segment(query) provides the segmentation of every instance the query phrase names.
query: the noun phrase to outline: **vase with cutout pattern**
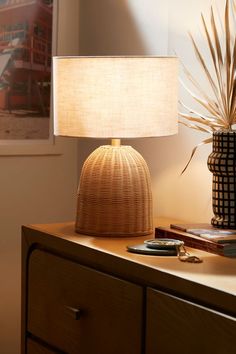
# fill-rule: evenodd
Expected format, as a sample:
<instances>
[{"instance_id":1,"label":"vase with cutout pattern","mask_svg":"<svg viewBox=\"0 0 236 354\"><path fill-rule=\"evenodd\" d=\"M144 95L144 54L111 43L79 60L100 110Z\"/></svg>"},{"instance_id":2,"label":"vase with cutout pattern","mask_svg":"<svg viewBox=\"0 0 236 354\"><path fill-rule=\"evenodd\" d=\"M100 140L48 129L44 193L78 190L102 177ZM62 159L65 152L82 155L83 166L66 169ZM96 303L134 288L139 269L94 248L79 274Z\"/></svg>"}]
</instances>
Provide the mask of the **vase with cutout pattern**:
<instances>
[{"instance_id":1,"label":"vase with cutout pattern","mask_svg":"<svg viewBox=\"0 0 236 354\"><path fill-rule=\"evenodd\" d=\"M213 133L213 149L208 158L208 168L213 173L212 194L212 203L214 216L211 221L211 222L214 227L225 229L236 229L236 131L217 131Z\"/></svg>"}]
</instances>

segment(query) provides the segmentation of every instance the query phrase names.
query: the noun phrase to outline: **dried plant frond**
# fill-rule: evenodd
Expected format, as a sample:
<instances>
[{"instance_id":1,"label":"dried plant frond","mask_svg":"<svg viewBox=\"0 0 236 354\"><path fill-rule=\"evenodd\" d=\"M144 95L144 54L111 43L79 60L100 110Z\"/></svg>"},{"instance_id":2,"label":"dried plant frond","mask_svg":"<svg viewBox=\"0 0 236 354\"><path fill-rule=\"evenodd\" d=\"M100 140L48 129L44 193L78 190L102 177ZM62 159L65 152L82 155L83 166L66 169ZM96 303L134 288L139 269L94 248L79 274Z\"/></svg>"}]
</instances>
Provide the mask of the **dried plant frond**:
<instances>
[{"instance_id":1,"label":"dried plant frond","mask_svg":"<svg viewBox=\"0 0 236 354\"><path fill-rule=\"evenodd\" d=\"M181 101L179 101L179 104L188 111L190 112L188 113L194 114L202 118L203 119L208 120L213 122L217 120L216 119L215 117L200 113L201 112L196 111L196 110L189 107Z\"/></svg>"},{"instance_id":2,"label":"dried plant frond","mask_svg":"<svg viewBox=\"0 0 236 354\"><path fill-rule=\"evenodd\" d=\"M207 120L200 118L188 115L184 113L179 113L180 116L193 122L199 123L203 125L209 127L209 129L208 129L205 127L204 130L205 132L212 133L212 132L218 130L216 129L222 128L222 125L221 125L217 123L209 123Z\"/></svg>"},{"instance_id":3,"label":"dried plant frond","mask_svg":"<svg viewBox=\"0 0 236 354\"><path fill-rule=\"evenodd\" d=\"M224 120L221 116L218 111L218 107L213 101L209 100L209 101L201 99L199 96L197 96L192 92L188 89L182 81L180 81L182 85L191 95L195 100L197 102L203 107L211 113L216 119L221 121L224 122Z\"/></svg>"},{"instance_id":4,"label":"dried plant frond","mask_svg":"<svg viewBox=\"0 0 236 354\"><path fill-rule=\"evenodd\" d=\"M200 126L201 125L193 124L189 124L191 123L181 121L180 124L182 124L189 128L190 128L203 132L208 133L212 132L211 131L205 128Z\"/></svg>"},{"instance_id":5,"label":"dried plant frond","mask_svg":"<svg viewBox=\"0 0 236 354\"><path fill-rule=\"evenodd\" d=\"M210 15L210 20L208 24L203 14L201 14L201 18L203 26L203 32L206 39L207 48L212 66L209 65L209 61L202 53L196 41L191 33L189 33L196 58L209 85L211 90L206 92L199 83L183 64L184 75L198 92L198 95L189 89L182 79L181 84L199 106L209 113L200 113L198 109L192 109L182 103L181 104L184 111L179 113L181 123L190 128L203 132L213 134L211 133L218 130L231 131L236 123L236 0L225 0L224 14L221 19L219 28L217 28L218 23L216 20L214 10L211 6ZM211 142L213 138L205 139L205 140L193 149L191 156L185 168L182 173L186 170L196 151L198 146ZM223 31L221 30L222 25Z\"/></svg>"},{"instance_id":6,"label":"dried plant frond","mask_svg":"<svg viewBox=\"0 0 236 354\"><path fill-rule=\"evenodd\" d=\"M191 155L186 165L182 171L181 174L183 174L186 170L190 163L193 157L196 152L197 148L201 146L202 145L207 144L212 142L213 138L209 138L204 140L196 146L194 148L192 151Z\"/></svg>"}]
</instances>

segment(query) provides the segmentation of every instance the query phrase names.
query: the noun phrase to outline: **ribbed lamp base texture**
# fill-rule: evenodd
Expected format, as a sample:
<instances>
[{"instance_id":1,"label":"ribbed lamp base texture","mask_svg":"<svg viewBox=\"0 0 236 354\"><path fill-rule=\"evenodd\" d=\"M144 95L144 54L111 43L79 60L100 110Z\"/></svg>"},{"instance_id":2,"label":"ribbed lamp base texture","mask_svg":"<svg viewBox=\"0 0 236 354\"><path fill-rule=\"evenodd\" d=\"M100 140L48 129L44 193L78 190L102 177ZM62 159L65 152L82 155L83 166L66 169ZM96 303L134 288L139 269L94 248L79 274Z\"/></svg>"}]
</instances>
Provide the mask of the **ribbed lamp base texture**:
<instances>
[{"instance_id":1,"label":"ribbed lamp base texture","mask_svg":"<svg viewBox=\"0 0 236 354\"><path fill-rule=\"evenodd\" d=\"M138 236L151 234L153 230L152 196L151 189L150 174L146 162L140 154L130 146L112 146L102 146L97 149L89 156L85 162L82 170L78 192L78 199L76 223L76 232L84 234L96 236L125 237Z\"/></svg>"}]
</instances>

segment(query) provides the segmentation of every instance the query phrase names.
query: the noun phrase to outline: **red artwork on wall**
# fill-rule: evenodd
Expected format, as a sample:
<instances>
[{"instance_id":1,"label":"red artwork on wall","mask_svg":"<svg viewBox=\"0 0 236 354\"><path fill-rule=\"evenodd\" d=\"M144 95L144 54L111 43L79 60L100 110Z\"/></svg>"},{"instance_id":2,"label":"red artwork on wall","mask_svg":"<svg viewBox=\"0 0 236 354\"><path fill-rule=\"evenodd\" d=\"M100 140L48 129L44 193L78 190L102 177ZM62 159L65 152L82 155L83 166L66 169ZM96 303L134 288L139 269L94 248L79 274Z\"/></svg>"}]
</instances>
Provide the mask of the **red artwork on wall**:
<instances>
[{"instance_id":1,"label":"red artwork on wall","mask_svg":"<svg viewBox=\"0 0 236 354\"><path fill-rule=\"evenodd\" d=\"M49 139L51 75L52 40L52 30L53 0L0 0L0 139Z\"/></svg>"}]
</instances>

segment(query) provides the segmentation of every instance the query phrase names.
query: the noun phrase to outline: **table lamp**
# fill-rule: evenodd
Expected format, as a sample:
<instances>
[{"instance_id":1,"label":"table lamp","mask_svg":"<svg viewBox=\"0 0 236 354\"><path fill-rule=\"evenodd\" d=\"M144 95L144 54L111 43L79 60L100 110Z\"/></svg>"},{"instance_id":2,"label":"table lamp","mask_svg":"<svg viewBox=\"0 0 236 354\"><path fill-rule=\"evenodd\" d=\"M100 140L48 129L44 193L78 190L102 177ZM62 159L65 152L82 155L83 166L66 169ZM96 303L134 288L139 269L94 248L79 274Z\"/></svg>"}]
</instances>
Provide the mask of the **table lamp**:
<instances>
[{"instance_id":1,"label":"table lamp","mask_svg":"<svg viewBox=\"0 0 236 354\"><path fill-rule=\"evenodd\" d=\"M164 136L177 133L177 91L178 61L176 57L122 57L53 57L53 95L54 117L54 134L60 136L102 138L111 138L111 145L100 146L88 157L83 166L79 184L75 229L78 233L97 236L126 237L152 234L153 230L152 197L150 175L146 162L140 154L130 146L120 145L120 138L138 138Z\"/></svg>"}]
</instances>

